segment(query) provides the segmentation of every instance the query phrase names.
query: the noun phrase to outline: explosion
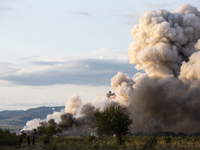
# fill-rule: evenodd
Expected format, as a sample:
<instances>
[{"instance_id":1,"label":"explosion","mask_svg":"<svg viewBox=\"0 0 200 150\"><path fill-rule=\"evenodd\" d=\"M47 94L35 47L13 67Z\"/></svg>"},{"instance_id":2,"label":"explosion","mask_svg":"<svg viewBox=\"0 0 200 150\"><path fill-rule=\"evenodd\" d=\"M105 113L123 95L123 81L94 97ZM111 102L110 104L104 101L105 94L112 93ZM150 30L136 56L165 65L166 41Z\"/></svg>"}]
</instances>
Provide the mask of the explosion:
<instances>
[{"instance_id":1,"label":"explosion","mask_svg":"<svg viewBox=\"0 0 200 150\"><path fill-rule=\"evenodd\" d=\"M106 99L100 103L98 103L96 107L94 104L89 103L83 104L83 103L80 97L76 95L73 95L67 102L64 109L59 112L55 112L52 114L47 116L47 118L42 120L43 119L34 119L27 122L25 127L21 130L30 130L37 129L38 132L40 132L48 126L50 125L54 127L61 135L76 136L85 135L89 135L91 134L93 130L92 131L91 125L93 124L94 120L93 112L97 109L103 110L105 108L110 106L111 105L117 105L118 103L114 100L111 101L111 99Z\"/></svg>"},{"instance_id":2,"label":"explosion","mask_svg":"<svg viewBox=\"0 0 200 150\"><path fill-rule=\"evenodd\" d=\"M143 17L139 19L139 24L134 26L134 27L131 31L134 41L127 50L129 59L131 64L136 64L136 69L145 71L145 73L139 73L130 78L122 73L118 73L116 76L112 78L112 88L117 92L117 101L126 101L130 112L130 116L134 123L132 130L132 132L148 132L167 131L193 133L199 131L200 127L200 108L200 77L199 64L200 32L200 12L194 7L189 4L186 4L181 6L173 12L159 9L154 11L151 10L145 13Z\"/></svg>"},{"instance_id":3,"label":"explosion","mask_svg":"<svg viewBox=\"0 0 200 150\"><path fill-rule=\"evenodd\" d=\"M136 73L132 79L119 71L111 80L111 85L116 93L116 97L113 101L106 100L101 104L95 106L92 104L82 104L81 100L77 95L71 98L66 105L65 110L53 114L47 117L46 125L51 118L51 125L54 120L57 127L68 134L89 134L93 131L90 127L94 120L93 111L98 108L102 109L109 106L112 102L114 104L125 105L128 109L130 118L133 120L134 124L131 128L131 133L142 132L146 133L151 132L167 131L178 132L184 132L190 134L195 132L199 132L200 126L200 72L199 68L200 60L200 13L197 8L192 6L189 3L181 6L173 12L161 9L148 11L140 18L139 23L132 28L131 33L134 39L127 51L130 60L130 64L136 64L136 69L144 71L146 73ZM33 124L32 121L26 123L29 128L29 124ZM42 126L41 124L37 126Z\"/></svg>"}]
</instances>

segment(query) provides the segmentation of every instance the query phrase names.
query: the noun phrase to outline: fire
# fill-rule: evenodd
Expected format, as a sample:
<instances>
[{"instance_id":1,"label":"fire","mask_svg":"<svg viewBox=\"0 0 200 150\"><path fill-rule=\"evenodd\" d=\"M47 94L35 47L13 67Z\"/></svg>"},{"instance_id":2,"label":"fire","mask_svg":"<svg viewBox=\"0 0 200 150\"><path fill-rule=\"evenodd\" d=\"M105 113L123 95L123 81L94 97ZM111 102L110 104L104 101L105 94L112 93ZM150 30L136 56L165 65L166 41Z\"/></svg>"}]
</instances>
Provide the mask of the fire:
<instances>
[{"instance_id":1,"label":"fire","mask_svg":"<svg viewBox=\"0 0 200 150\"><path fill-rule=\"evenodd\" d=\"M106 94L107 99L113 100L114 98L115 100L116 94L111 92L110 90L109 93Z\"/></svg>"}]
</instances>

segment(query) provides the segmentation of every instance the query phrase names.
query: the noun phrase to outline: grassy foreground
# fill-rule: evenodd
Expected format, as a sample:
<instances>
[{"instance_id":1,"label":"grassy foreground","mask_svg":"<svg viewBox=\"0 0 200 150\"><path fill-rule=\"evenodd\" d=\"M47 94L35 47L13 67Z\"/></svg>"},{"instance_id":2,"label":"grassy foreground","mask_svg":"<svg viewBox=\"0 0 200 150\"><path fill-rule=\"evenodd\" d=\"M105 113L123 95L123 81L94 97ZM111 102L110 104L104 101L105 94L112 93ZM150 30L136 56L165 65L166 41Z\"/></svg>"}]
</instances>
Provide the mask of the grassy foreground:
<instances>
[{"instance_id":1,"label":"grassy foreground","mask_svg":"<svg viewBox=\"0 0 200 150\"><path fill-rule=\"evenodd\" d=\"M0 150L14 150L18 149L27 150L35 149L54 150L125 150L123 149L132 150L191 150L200 150L200 137L191 137L187 136L187 137L182 136L178 137L165 136L161 137L153 136L139 136L135 137L131 136L129 137L125 137L124 141L125 141L123 145L118 145L115 137L105 138L97 138L93 136L88 136L90 137L79 137L81 138L65 137L67 138L62 137L50 138L50 140L45 146L44 142L44 138L37 138L36 141L35 148L29 147L27 145L26 139L23 140L22 148L16 147L0 147Z\"/></svg>"},{"instance_id":2,"label":"grassy foreground","mask_svg":"<svg viewBox=\"0 0 200 150\"><path fill-rule=\"evenodd\" d=\"M179 150L186 150L190 149L192 150L196 149L196 150L200 149L200 137L188 137L190 136L185 137L181 136L179 137L163 136L165 137L150 136L146 136L140 137L142 136L132 137L127 137L123 140L125 141L123 145L118 145L116 140L117 139L113 137L111 138L96 138L92 136L88 136L90 137L80 138L69 138L71 137L66 138L62 138L62 137L51 139L50 143L43 147L44 149L53 150L82 150L86 149L101 150L121 150L125 149L130 150L140 150L138 149L145 150L163 150L172 150L170 149Z\"/></svg>"}]
</instances>

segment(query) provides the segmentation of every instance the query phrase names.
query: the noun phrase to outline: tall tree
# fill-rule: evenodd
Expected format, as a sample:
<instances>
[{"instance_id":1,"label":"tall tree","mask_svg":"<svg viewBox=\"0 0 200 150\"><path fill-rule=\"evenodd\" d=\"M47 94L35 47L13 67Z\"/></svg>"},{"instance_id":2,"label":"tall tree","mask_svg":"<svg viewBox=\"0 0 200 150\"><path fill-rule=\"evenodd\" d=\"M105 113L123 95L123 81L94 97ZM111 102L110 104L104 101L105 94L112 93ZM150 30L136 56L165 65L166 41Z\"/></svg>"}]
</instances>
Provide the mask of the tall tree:
<instances>
[{"instance_id":1,"label":"tall tree","mask_svg":"<svg viewBox=\"0 0 200 150\"><path fill-rule=\"evenodd\" d=\"M120 106L111 106L107 108L104 111L96 110L94 113L95 120L93 125L92 128L97 130L96 131L98 136L111 136L116 135L118 144L123 144L122 139L122 137L129 133L130 133L129 126L133 123L131 119L129 119L129 116L125 113L125 109L127 109Z\"/></svg>"}]
</instances>

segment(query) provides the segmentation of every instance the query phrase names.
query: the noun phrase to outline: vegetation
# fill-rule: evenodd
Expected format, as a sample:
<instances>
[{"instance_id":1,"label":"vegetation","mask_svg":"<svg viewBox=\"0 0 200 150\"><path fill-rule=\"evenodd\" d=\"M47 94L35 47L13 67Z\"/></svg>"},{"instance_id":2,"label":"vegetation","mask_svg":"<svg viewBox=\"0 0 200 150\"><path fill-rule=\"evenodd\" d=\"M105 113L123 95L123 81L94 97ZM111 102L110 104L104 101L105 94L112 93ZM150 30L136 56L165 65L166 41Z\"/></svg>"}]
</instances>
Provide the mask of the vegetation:
<instances>
[{"instance_id":1,"label":"vegetation","mask_svg":"<svg viewBox=\"0 0 200 150\"><path fill-rule=\"evenodd\" d=\"M125 141L123 145L119 145L117 142L117 138L115 137L97 137L93 136L83 137L50 137L51 142L44 144L43 142L46 137L44 136L40 137L36 137L35 141L36 141L34 150L35 149L54 150L72 150L70 149L77 150L125 150L177 150L192 150L196 149L196 150L200 149L200 136L181 136L177 137L167 136L158 136L154 135L152 136L148 135L150 136L125 136ZM17 147L0 146L0 150L15 150L20 149ZM24 137L22 145L24 149L28 149L26 137L25 139ZM15 142L18 143L18 141Z\"/></svg>"},{"instance_id":2,"label":"vegetation","mask_svg":"<svg viewBox=\"0 0 200 150\"><path fill-rule=\"evenodd\" d=\"M46 146L50 141L50 136L46 135L43 137L43 142Z\"/></svg>"},{"instance_id":3,"label":"vegetation","mask_svg":"<svg viewBox=\"0 0 200 150\"><path fill-rule=\"evenodd\" d=\"M123 144L122 137L130 133L129 127L132 123L132 121L126 113L125 115L125 109L127 108L123 108L120 106L112 106L108 108L107 108L103 111L97 110L94 114L95 119L94 124L92 127L92 128L97 130L97 135L102 137L103 136L111 136L116 135L118 144Z\"/></svg>"},{"instance_id":4,"label":"vegetation","mask_svg":"<svg viewBox=\"0 0 200 150\"><path fill-rule=\"evenodd\" d=\"M51 137L56 133L55 127L50 125L49 124L46 128L42 128L42 131L40 132L42 132L44 136L43 141L43 142L46 146L50 141Z\"/></svg>"},{"instance_id":5,"label":"vegetation","mask_svg":"<svg viewBox=\"0 0 200 150\"><path fill-rule=\"evenodd\" d=\"M27 135L23 130L21 133L21 136L26 136Z\"/></svg>"},{"instance_id":6,"label":"vegetation","mask_svg":"<svg viewBox=\"0 0 200 150\"><path fill-rule=\"evenodd\" d=\"M17 146L18 144L18 139L14 133L10 133L10 131L8 130L2 131L4 130L0 129L0 146Z\"/></svg>"},{"instance_id":7,"label":"vegetation","mask_svg":"<svg viewBox=\"0 0 200 150\"><path fill-rule=\"evenodd\" d=\"M91 136L87 137L60 137L52 138L50 143L46 145L43 145L43 149L50 150L72 150L70 149L77 150L91 150L89 149L96 150L125 150L123 149L130 150L185 150L200 149L200 137L188 137L190 136L182 137L183 136L177 137L171 137L170 136L171 140L169 143L165 141L165 136L160 137L155 135L151 136L125 136L125 141L123 145L119 145L117 142L117 138L115 137L103 137L105 138L99 137L95 137Z\"/></svg>"},{"instance_id":8,"label":"vegetation","mask_svg":"<svg viewBox=\"0 0 200 150\"><path fill-rule=\"evenodd\" d=\"M126 138L124 145L119 145L118 146L116 137L110 137L102 138L98 137L94 138L91 142L87 137L81 137L77 138L67 137L66 138L60 137L55 138L50 141L52 142L42 148L52 150L54 149L59 150L64 150L68 149L79 150L91 149L96 150L125 150L123 149L130 150L157 150L181 150L200 149L200 137L188 137L190 136L184 137L171 137L171 142L167 142L166 144L165 137L166 136L160 137L159 137L155 135L152 136L136 136L138 137L132 136L128 136L124 137Z\"/></svg>"},{"instance_id":9,"label":"vegetation","mask_svg":"<svg viewBox=\"0 0 200 150\"><path fill-rule=\"evenodd\" d=\"M49 136L53 136L56 132L55 127L50 125L48 127L47 125L46 132L45 130L46 134L48 134Z\"/></svg>"}]
</instances>

